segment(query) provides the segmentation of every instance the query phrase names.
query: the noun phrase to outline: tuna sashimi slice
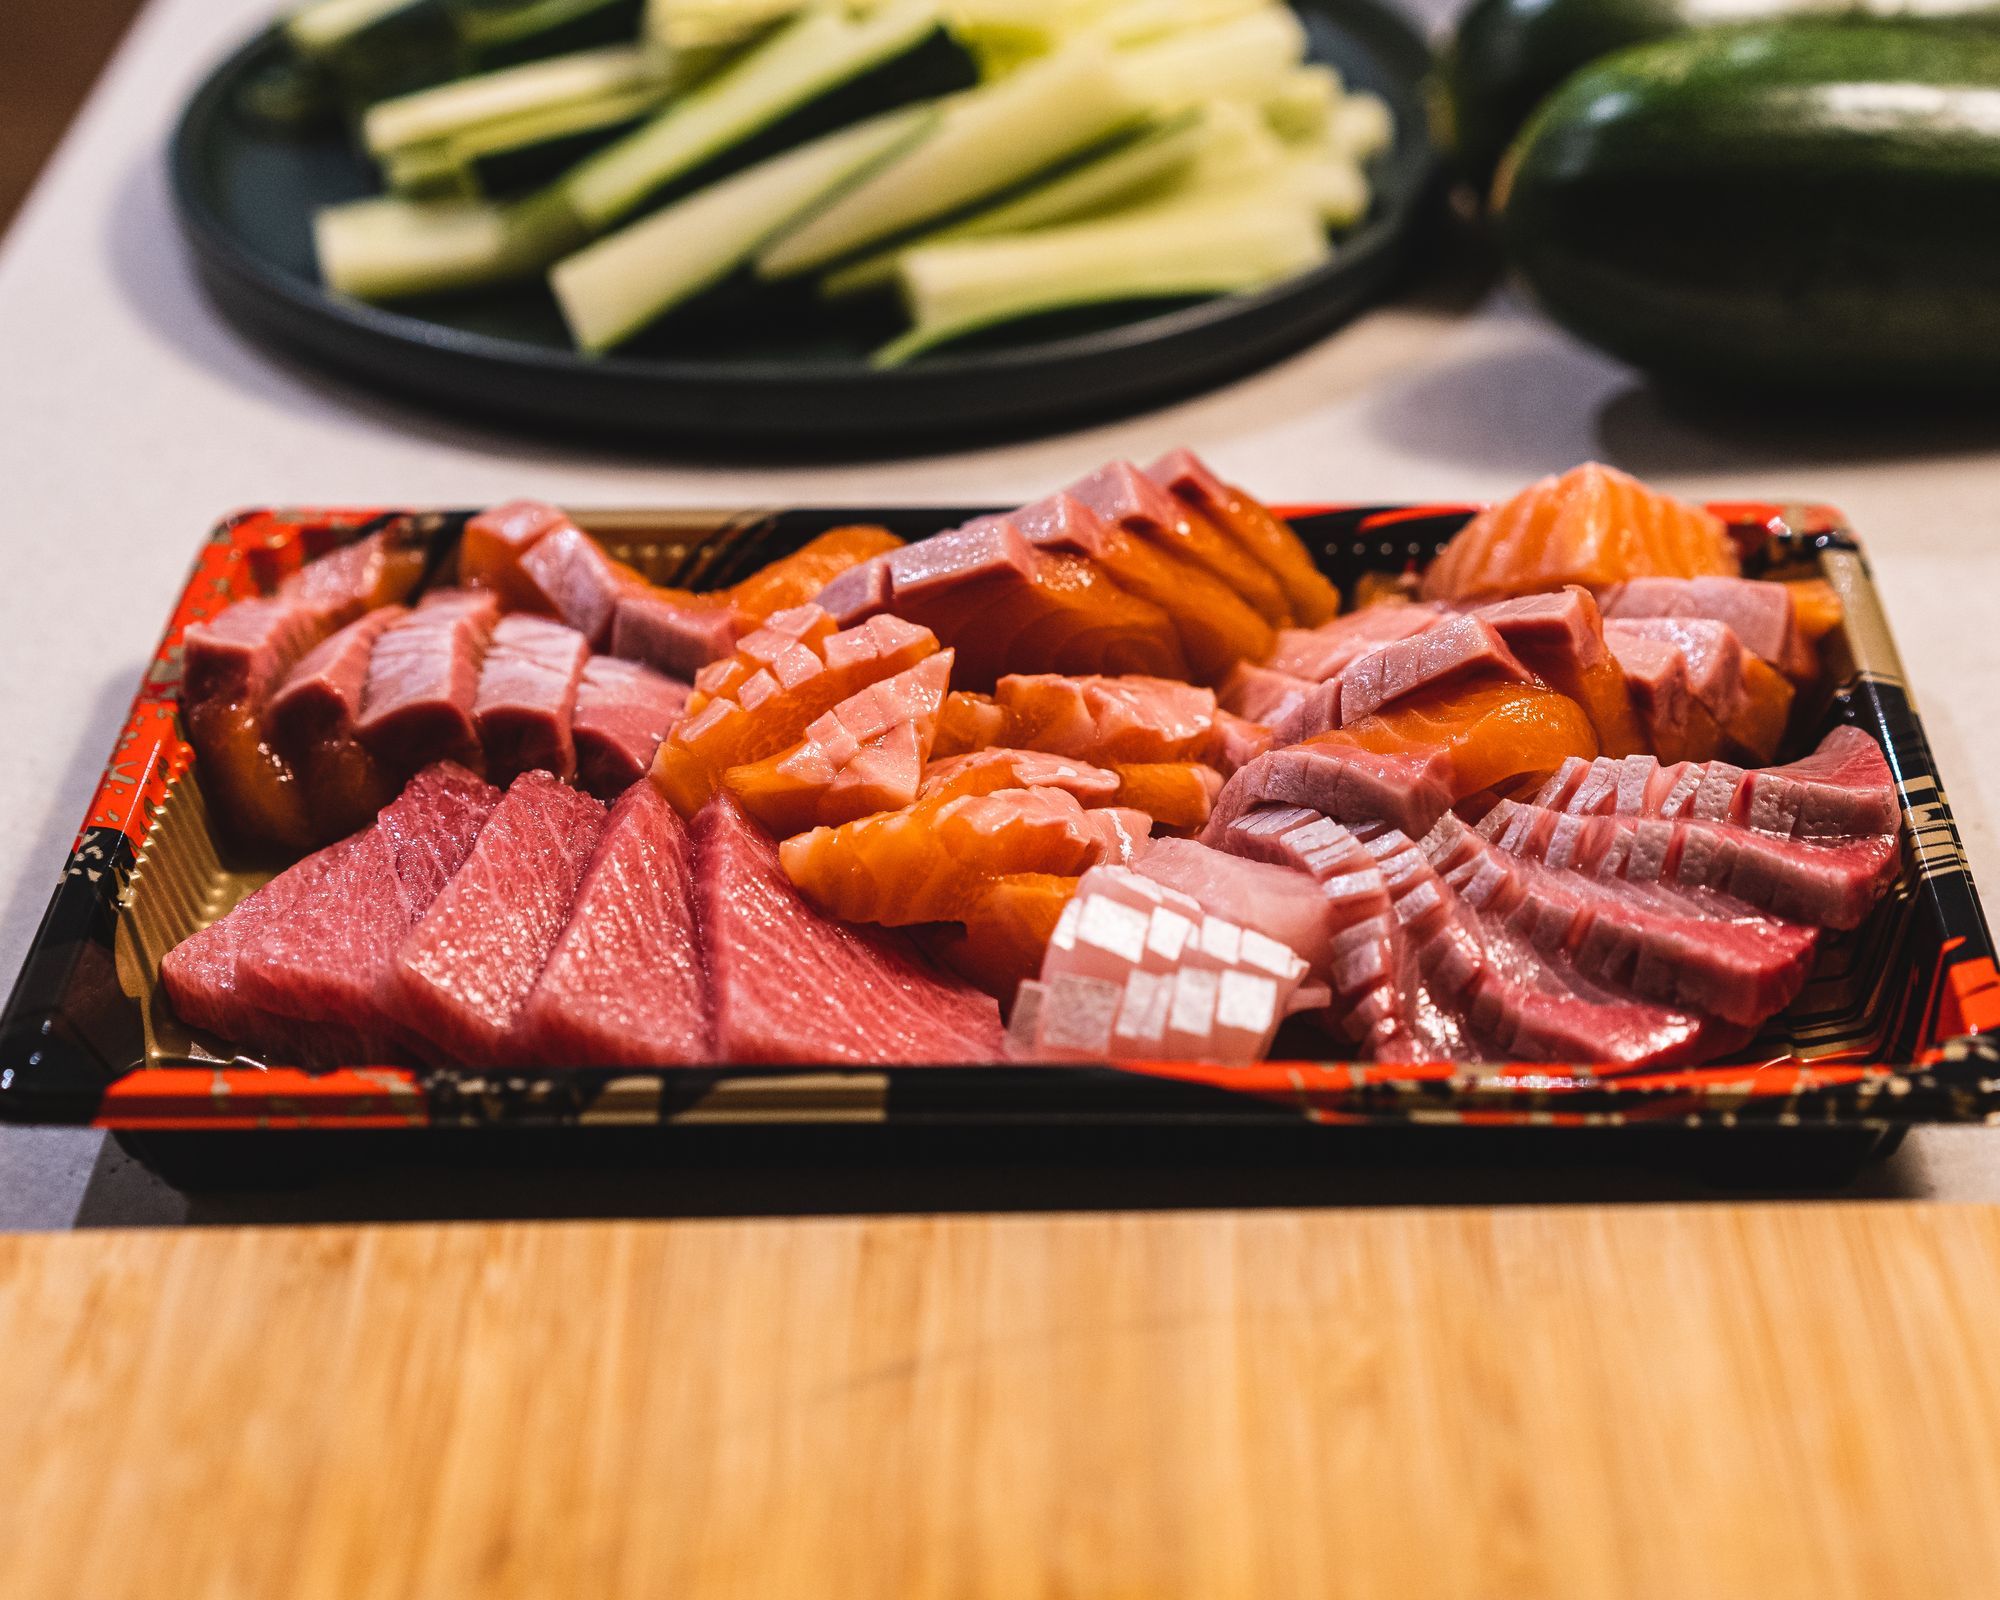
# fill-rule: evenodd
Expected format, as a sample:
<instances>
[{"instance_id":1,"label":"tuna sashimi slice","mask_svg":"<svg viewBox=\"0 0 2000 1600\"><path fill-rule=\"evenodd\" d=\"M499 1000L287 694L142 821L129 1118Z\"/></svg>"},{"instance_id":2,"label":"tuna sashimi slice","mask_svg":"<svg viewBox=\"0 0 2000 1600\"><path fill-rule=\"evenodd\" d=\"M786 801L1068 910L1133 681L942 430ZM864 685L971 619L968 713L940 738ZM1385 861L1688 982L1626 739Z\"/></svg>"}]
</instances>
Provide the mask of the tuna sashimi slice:
<instances>
[{"instance_id":1,"label":"tuna sashimi slice","mask_svg":"<svg viewBox=\"0 0 2000 1600\"><path fill-rule=\"evenodd\" d=\"M516 500L492 507L469 520L461 540L459 552L459 574L465 585L496 590L508 610L541 608L544 600L535 586L519 572L521 559L535 544L559 529L571 526L568 516L557 507L534 500Z\"/></svg>"},{"instance_id":2,"label":"tuna sashimi slice","mask_svg":"<svg viewBox=\"0 0 2000 1600\"><path fill-rule=\"evenodd\" d=\"M349 736L360 712L369 663L381 632L408 614L401 605L388 605L367 613L313 648L295 664L269 703L266 724L274 744L291 760L318 741Z\"/></svg>"},{"instance_id":3,"label":"tuna sashimi slice","mask_svg":"<svg viewBox=\"0 0 2000 1600\"><path fill-rule=\"evenodd\" d=\"M1615 619L1606 625L1606 636L1616 648L1633 639L1649 639L1676 650L1684 661L1690 692L1716 722L1739 755L1756 762L1770 761L1782 738L1793 697L1792 684L1770 666L1746 651L1728 625L1704 618L1667 618Z\"/></svg>"},{"instance_id":4,"label":"tuna sashimi slice","mask_svg":"<svg viewBox=\"0 0 2000 1600\"><path fill-rule=\"evenodd\" d=\"M473 704L473 722L485 753L487 776L497 783L507 783L524 771L539 769L566 780L575 775L576 759L572 725L575 701L589 650L581 633L561 623L525 613L500 618L483 661Z\"/></svg>"},{"instance_id":5,"label":"tuna sashimi slice","mask_svg":"<svg viewBox=\"0 0 2000 1600\"><path fill-rule=\"evenodd\" d=\"M319 611L330 626L341 626L369 609L406 599L422 574L426 554L420 541L385 530L350 543L306 564L279 584L278 596L303 603Z\"/></svg>"},{"instance_id":6,"label":"tuna sashimi slice","mask_svg":"<svg viewBox=\"0 0 2000 1600\"><path fill-rule=\"evenodd\" d=\"M1606 640L1626 680L1632 703L1640 718L1651 748L1663 761L1706 761L1719 755L1724 741L1721 725L1696 696L1686 656L1672 643L1628 632L1608 631Z\"/></svg>"},{"instance_id":7,"label":"tuna sashimi slice","mask_svg":"<svg viewBox=\"0 0 2000 1600\"><path fill-rule=\"evenodd\" d=\"M1623 676L1606 642L1603 619L1589 591L1574 585L1550 593L1530 595L1476 606L1471 614L1491 625L1520 661L1551 687L1577 701L1586 709L1604 752L1617 757L1643 750L1646 743Z\"/></svg>"},{"instance_id":8,"label":"tuna sashimi slice","mask_svg":"<svg viewBox=\"0 0 2000 1600\"><path fill-rule=\"evenodd\" d=\"M1245 663L1238 666L1217 689L1219 703L1230 712L1253 722L1274 726L1283 721L1315 686L1311 681L1268 666L1258 666Z\"/></svg>"},{"instance_id":9,"label":"tuna sashimi slice","mask_svg":"<svg viewBox=\"0 0 2000 1600\"><path fill-rule=\"evenodd\" d=\"M1189 897L1207 912L1276 939L1293 949L1317 977L1328 973L1336 924L1334 905L1311 877L1298 870L1232 854L1192 840L1166 839L1155 842L1134 866L1142 876Z\"/></svg>"},{"instance_id":10,"label":"tuna sashimi slice","mask_svg":"<svg viewBox=\"0 0 2000 1600\"><path fill-rule=\"evenodd\" d=\"M440 763L416 775L370 828L342 847L334 866L289 913L243 944L237 967L237 987L247 1003L300 1023L335 1027L382 1040L403 1039L401 1020L384 999L397 947L461 865L500 797L499 791L452 763Z\"/></svg>"},{"instance_id":11,"label":"tuna sashimi slice","mask_svg":"<svg viewBox=\"0 0 2000 1600\"><path fill-rule=\"evenodd\" d=\"M1257 806L1269 803L1305 807L1340 822L1387 821L1421 836L1453 802L1457 777L1449 749L1440 744L1422 745L1399 753L1375 752L1356 745L1328 741L1289 746L1256 757L1228 780L1215 804L1203 838L1216 845L1236 819Z\"/></svg>"},{"instance_id":12,"label":"tuna sashimi slice","mask_svg":"<svg viewBox=\"0 0 2000 1600\"><path fill-rule=\"evenodd\" d=\"M645 775L665 735L679 717L688 697L688 686L640 664L594 655L585 665L573 707L572 726L579 785L601 799L612 800Z\"/></svg>"},{"instance_id":13,"label":"tuna sashimi slice","mask_svg":"<svg viewBox=\"0 0 2000 1600\"><path fill-rule=\"evenodd\" d=\"M241 1048L266 1054L275 1062L311 1066L396 1059L393 1048L343 1030L328 1031L300 1024L244 1000L238 982L240 953L270 930L284 927L304 904L310 903L324 882L340 873L345 857L357 848L356 839L338 842L299 861L239 903L229 913L175 946L161 961L162 985L175 1013L184 1023L209 1031Z\"/></svg>"},{"instance_id":14,"label":"tuna sashimi slice","mask_svg":"<svg viewBox=\"0 0 2000 1600\"><path fill-rule=\"evenodd\" d=\"M1340 723L1351 724L1410 694L1444 684L1479 677L1527 681L1531 675L1490 625L1474 617L1455 617L1411 637L1382 646L1357 660L1341 674Z\"/></svg>"},{"instance_id":15,"label":"tuna sashimi slice","mask_svg":"<svg viewBox=\"0 0 2000 1600\"><path fill-rule=\"evenodd\" d=\"M691 679L707 664L728 658L746 631L744 616L720 597L697 596L636 589L621 595L616 604L608 645L610 655L643 663L669 675Z\"/></svg>"},{"instance_id":16,"label":"tuna sashimi slice","mask_svg":"<svg viewBox=\"0 0 2000 1600\"><path fill-rule=\"evenodd\" d=\"M809 906L780 867L776 847L727 795L717 796L697 817L693 825L702 956L710 984L715 1057L730 1062L885 1064L987 1062L1003 1058L999 1010L992 998L927 966L903 937L830 920Z\"/></svg>"},{"instance_id":17,"label":"tuna sashimi slice","mask_svg":"<svg viewBox=\"0 0 2000 1600\"><path fill-rule=\"evenodd\" d=\"M1814 677L1818 670L1817 649L1799 627L1795 593L1789 584L1722 576L1687 577L1641 577L1600 589L1598 599L1607 619L1678 617L1710 619L1728 625L1748 651L1789 676L1802 681Z\"/></svg>"},{"instance_id":18,"label":"tuna sashimi slice","mask_svg":"<svg viewBox=\"0 0 2000 1600\"><path fill-rule=\"evenodd\" d=\"M397 949L388 991L395 1015L444 1061L483 1068L527 1064L526 1046L514 1034L514 1023L565 924L586 865L604 829L605 811L599 802L538 771L517 778L479 833L468 856Z\"/></svg>"},{"instance_id":19,"label":"tuna sashimi slice","mask_svg":"<svg viewBox=\"0 0 2000 1600\"><path fill-rule=\"evenodd\" d=\"M568 918L514 1026L520 1056L554 1067L643 1066L696 1063L709 1059L705 987L695 920L692 846L680 818L650 784L633 784L613 808L582 879Z\"/></svg>"},{"instance_id":20,"label":"tuna sashimi slice","mask_svg":"<svg viewBox=\"0 0 2000 1600\"><path fill-rule=\"evenodd\" d=\"M355 735L378 757L401 771L438 759L460 760L475 766L482 760L472 715L481 663L499 614L495 596L487 591L450 590L434 592L379 636L371 660Z\"/></svg>"},{"instance_id":21,"label":"tuna sashimi slice","mask_svg":"<svg viewBox=\"0 0 2000 1600\"><path fill-rule=\"evenodd\" d=\"M611 559L594 539L572 525L562 525L533 542L517 562L517 575L531 597L529 608L553 616L581 632L593 650L602 650L609 640L618 599L645 582L635 571Z\"/></svg>"},{"instance_id":22,"label":"tuna sashimi slice","mask_svg":"<svg viewBox=\"0 0 2000 1600\"><path fill-rule=\"evenodd\" d=\"M182 705L191 709L210 702L250 702L261 706L283 681L288 670L328 631L325 612L305 601L278 597L261 597L236 602L210 620L190 624L183 635Z\"/></svg>"},{"instance_id":23,"label":"tuna sashimi slice","mask_svg":"<svg viewBox=\"0 0 2000 1600\"><path fill-rule=\"evenodd\" d=\"M1438 607L1422 604L1380 604L1338 616L1316 627L1282 630L1263 666L1310 683L1324 682L1338 675L1356 660L1382 646L1424 632L1445 619Z\"/></svg>"}]
</instances>

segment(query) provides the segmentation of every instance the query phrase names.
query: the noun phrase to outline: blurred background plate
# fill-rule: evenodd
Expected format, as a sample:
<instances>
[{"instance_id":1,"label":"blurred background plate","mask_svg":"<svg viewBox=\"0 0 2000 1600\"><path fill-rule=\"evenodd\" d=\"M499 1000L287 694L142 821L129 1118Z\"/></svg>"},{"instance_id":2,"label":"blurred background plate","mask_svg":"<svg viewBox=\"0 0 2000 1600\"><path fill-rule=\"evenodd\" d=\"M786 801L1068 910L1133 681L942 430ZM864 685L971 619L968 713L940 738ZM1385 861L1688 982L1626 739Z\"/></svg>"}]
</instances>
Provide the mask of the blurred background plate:
<instances>
[{"instance_id":1,"label":"blurred background plate","mask_svg":"<svg viewBox=\"0 0 2000 1600\"><path fill-rule=\"evenodd\" d=\"M1423 85L1431 60L1422 36L1403 15L1372 0L1301 0L1313 58L1336 66L1350 87L1379 93L1393 110L1397 142L1370 170L1376 200L1367 221L1341 238L1330 263L1263 292L1189 304L1098 309L1014 326L1008 339L948 350L898 370L873 370L865 358L884 333L864 319L696 318L676 322L673 358L635 351L587 360L573 352L552 298L540 282L389 310L333 295L319 285L309 228L317 207L375 192L374 170L335 127L306 135L271 126L243 109L249 89L274 67L285 48L273 33L258 37L220 65L192 97L172 140L171 163L177 214L205 285L221 312L250 336L450 412L500 417L544 432L761 445L886 446L1048 430L1211 386L1305 345L1348 319L1395 281L1439 191L1437 160L1427 132Z\"/></svg>"}]
</instances>

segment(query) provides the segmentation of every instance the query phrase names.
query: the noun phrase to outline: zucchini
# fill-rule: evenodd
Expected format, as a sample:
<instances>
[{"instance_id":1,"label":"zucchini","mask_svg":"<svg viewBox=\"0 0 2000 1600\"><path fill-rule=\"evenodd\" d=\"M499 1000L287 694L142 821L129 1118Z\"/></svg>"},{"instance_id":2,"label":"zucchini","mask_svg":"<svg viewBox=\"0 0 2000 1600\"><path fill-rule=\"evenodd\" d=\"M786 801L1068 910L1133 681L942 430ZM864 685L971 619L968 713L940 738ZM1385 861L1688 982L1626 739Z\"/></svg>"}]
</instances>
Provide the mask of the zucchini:
<instances>
[{"instance_id":1,"label":"zucchini","mask_svg":"<svg viewBox=\"0 0 2000 1600\"><path fill-rule=\"evenodd\" d=\"M1440 56L1437 110L1445 143L1453 148L1463 173L1484 192L1504 150L1538 104L1576 70L1621 48L1706 27L1817 18L1903 18L1947 21L1982 18L2000 25L2000 0L1476 0Z\"/></svg>"},{"instance_id":2,"label":"zucchini","mask_svg":"<svg viewBox=\"0 0 2000 1600\"><path fill-rule=\"evenodd\" d=\"M1086 159L1020 193L906 244L871 254L823 278L820 292L832 299L889 288L895 283L897 259L903 250L916 245L1026 231L1109 209L1144 195L1189 169L1209 134L1200 113L1190 110L1146 129L1104 153Z\"/></svg>"},{"instance_id":3,"label":"zucchini","mask_svg":"<svg viewBox=\"0 0 2000 1600\"><path fill-rule=\"evenodd\" d=\"M924 143L780 239L758 258L757 271L765 279L781 279L812 271L995 194L1135 124L1144 112L1125 90L1105 51L1080 47L1029 65L1011 76L948 101L936 129Z\"/></svg>"},{"instance_id":4,"label":"zucchini","mask_svg":"<svg viewBox=\"0 0 2000 1600\"><path fill-rule=\"evenodd\" d=\"M908 251L899 262L899 279L915 326L876 353L876 365L895 366L941 344L1030 315L1100 303L1219 294L1255 289L1307 270L1326 259L1331 250L1318 217L1283 179L1228 197L1169 202L1028 234L936 244Z\"/></svg>"},{"instance_id":5,"label":"zucchini","mask_svg":"<svg viewBox=\"0 0 2000 1600\"><path fill-rule=\"evenodd\" d=\"M372 198L321 209L314 219L314 248L322 277L331 290L365 300L390 300L531 275L549 261L585 242L571 212L555 197L544 194L506 205L474 200L418 202L397 196Z\"/></svg>"},{"instance_id":6,"label":"zucchini","mask_svg":"<svg viewBox=\"0 0 2000 1600\"><path fill-rule=\"evenodd\" d=\"M1793 389L1976 386L2000 377L2000 259L1979 228L2000 182L2000 37L1917 24L1795 22L1689 34L1618 53L1572 77L1533 117L1497 174L1493 198L1507 256L1535 299L1564 326L1638 365L1677 378Z\"/></svg>"},{"instance_id":7,"label":"zucchini","mask_svg":"<svg viewBox=\"0 0 2000 1600\"><path fill-rule=\"evenodd\" d=\"M938 114L932 106L907 107L830 135L709 186L563 260L550 273L550 285L580 349L596 354L623 342L665 313L727 276L782 227L923 136Z\"/></svg>"},{"instance_id":8,"label":"zucchini","mask_svg":"<svg viewBox=\"0 0 2000 1600\"><path fill-rule=\"evenodd\" d=\"M1218 99L1261 100L1279 89L1306 57L1307 42L1303 22L1287 7L1274 7L1253 12L1215 26L1189 29L1117 53L1118 66L1132 95L1157 111Z\"/></svg>"},{"instance_id":9,"label":"zucchini","mask_svg":"<svg viewBox=\"0 0 2000 1600\"><path fill-rule=\"evenodd\" d=\"M576 103L552 106L510 118L480 124L438 140L405 145L387 152L381 161L385 181L392 192L418 196L443 191L465 196L496 194L549 180L621 132L655 112L670 91L662 85L640 85Z\"/></svg>"}]
</instances>

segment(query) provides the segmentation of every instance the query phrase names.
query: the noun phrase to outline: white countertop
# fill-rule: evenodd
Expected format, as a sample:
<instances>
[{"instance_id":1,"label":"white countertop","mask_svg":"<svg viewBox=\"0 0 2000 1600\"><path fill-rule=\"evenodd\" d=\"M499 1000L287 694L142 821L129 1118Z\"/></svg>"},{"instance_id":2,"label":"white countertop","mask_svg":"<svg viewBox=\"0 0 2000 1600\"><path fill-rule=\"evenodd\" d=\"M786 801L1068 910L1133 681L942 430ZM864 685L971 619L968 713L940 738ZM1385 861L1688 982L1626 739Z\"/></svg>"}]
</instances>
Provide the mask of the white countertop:
<instances>
[{"instance_id":1,"label":"white countertop","mask_svg":"<svg viewBox=\"0 0 2000 1600\"><path fill-rule=\"evenodd\" d=\"M224 327L199 293L169 213L162 152L176 109L210 64L269 15L272 0L155 0L130 35L0 250L0 469L10 570L0 596L0 673L15 689L10 759L0 773L0 806L13 825L0 833L0 975L16 972L135 687L202 535L226 511L263 503L466 504L524 494L577 504L970 503L1026 498L1104 460L1189 444L1265 499L1487 499L1594 456L1693 498L1811 498L1843 506L1863 537L1978 879L2000 883L2000 742L1988 730L2000 677L2000 415L1798 421L1765 404L1722 419L1670 408L1630 371L1577 345L1497 290L1473 306L1436 283L1265 372L1184 404L1043 441L916 459L782 468L554 446L449 420L273 358ZM96 1153L95 1135L0 1133L0 1227L62 1225L74 1217ZM1898 1188L1948 1197L2000 1197L2000 1136L1969 1130L1918 1135L1898 1160Z\"/></svg>"}]
</instances>

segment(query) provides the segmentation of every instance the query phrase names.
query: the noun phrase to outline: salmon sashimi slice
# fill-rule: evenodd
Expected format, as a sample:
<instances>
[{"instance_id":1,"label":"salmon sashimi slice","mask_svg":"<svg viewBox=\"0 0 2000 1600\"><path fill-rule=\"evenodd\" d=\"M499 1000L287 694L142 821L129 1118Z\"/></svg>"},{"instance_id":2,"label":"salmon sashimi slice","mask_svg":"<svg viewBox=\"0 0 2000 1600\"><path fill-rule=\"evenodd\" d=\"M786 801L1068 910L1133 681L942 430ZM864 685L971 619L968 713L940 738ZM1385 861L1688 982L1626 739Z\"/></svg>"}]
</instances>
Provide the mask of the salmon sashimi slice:
<instances>
[{"instance_id":1,"label":"salmon sashimi slice","mask_svg":"<svg viewBox=\"0 0 2000 1600\"><path fill-rule=\"evenodd\" d=\"M1205 683L1219 682L1239 661L1262 659L1273 643L1274 629L1242 597L1207 570L1101 516L1068 493L1060 493L1016 511L1011 519L1036 548L1067 551L1094 559L1124 590L1158 607L1170 618L1194 677Z\"/></svg>"},{"instance_id":2,"label":"salmon sashimi slice","mask_svg":"<svg viewBox=\"0 0 2000 1600\"><path fill-rule=\"evenodd\" d=\"M1450 763L1452 801L1557 770L1571 757L1592 760L1598 750L1597 733L1579 703L1539 683L1500 682L1426 690L1397 702L1368 717L1306 742L1313 747L1353 747L1383 756L1442 750Z\"/></svg>"},{"instance_id":3,"label":"salmon sashimi slice","mask_svg":"<svg viewBox=\"0 0 2000 1600\"><path fill-rule=\"evenodd\" d=\"M1189 834L1202 828L1224 783L1220 773L1205 764L1190 762L1114 764L1111 769L1118 779L1117 803L1148 815L1159 828Z\"/></svg>"},{"instance_id":4,"label":"salmon sashimi slice","mask_svg":"<svg viewBox=\"0 0 2000 1600\"><path fill-rule=\"evenodd\" d=\"M1795 621L1798 631L1808 643L1815 645L1840 625L1844 617L1844 607L1838 593L1828 581L1822 578L1784 580L1793 597Z\"/></svg>"},{"instance_id":5,"label":"salmon sashimi slice","mask_svg":"<svg viewBox=\"0 0 2000 1600\"><path fill-rule=\"evenodd\" d=\"M952 651L944 650L900 673L865 687L810 724L803 739L778 755L726 770L722 781L751 816L780 838L817 826L834 826L865 816L908 806L916 800L952 665Z\"/></svg>"},{"instance_id":6,"label":"salmon sashimi slice","mask_svg":"<svg viewBox=\"0 0 2000 1600\"><path fill-rule=\"evenodd\" d=\"M1282 588L1272 573L1228 535L1129 462L1114 462L1072 485L1065 491L1105 520L1192 565L1205 570L1245 600L1274 629L1293 625L1298 619Z\"/></svg>"},{"instance_id":7,"label":"salmon sashimi slice","mask_svg":"<svg viewBox=\"0 0 2000 1600\"><path fill-rule=\"evenodd\" d=\"M775 613L810 604L826 585L847 569L902 545L901 540L881 527L855 525L828 530L794 553L777 559L739 583L712 592L650 587L621 597L612 627L611 650L615 655L644 662L671 675L692 677L709 662L726 658L740 639Z\"/></svg>"},{"instance_id":8,"label":"salmon sashimi slice","mask_svg":"<svg viewBox=\"0 0 2000 1600\"><path fill-rule=\"evenodd\" d=\"M1423 593L1428 599L1453 600L1522 594L1574 583L1594 588L1646 576L1688 577L1738 574L1739 563L1721 520L1708 512L1653 490L1628 475L1598 463L1586 463L1559 477L1544 478L1501 505L1480 513L1450 541L1424 574Z\"/></svg>"},{"instance_id":9,"label":"salmon sashimi slice","mask_svg":"<svg viewBox=\"0 0 2000 1600\"><path fill-rule=\"evenodd\" d=\"M930 942L942 963L1004 1003L1011 1002L1021 982L1038 977L1055 926L1080 881L1079 877L1032 873L1006 876L986 885L964 915L962 926L941 931Z\"/></svg>"},{"instance_id":10,"label":"salmon sashimi slice","mask_svg":"<svg viewBox=\"0 0 2000 1600\"><path fill-rule=\"evenodd\" d=\"M1231 537L1278 579L1298 624L1312 628L1337 614L1341 600L1337 589L1319 569L1291 526L1246 492L1225 483L1191 452L1180 448L1149 467L1146 474Z\"/></svg>"},{"instance_id":11,"label":"salmon sashimi slice","mask_svg":"<svg viewBox=\"0 0 2000 1600\"><path fill-rule=\"evenodd\" d=\"M820 627L824 612L810 606L779 615L741 644L733 657L705 672L687 712L662 743L654 759L651 778L684 818L692 818L715 792L726 770L763 760L799 742L814 721L869 685L904 671L938 652L937 640L928 630L886 615L835 634Z\"/></svg>"},{"instance_id":12,"label":"salmon sashimi slice","mask_svg":"<svg viewBox=\"0 0 2000 1600\"><path fill-rule=\"evenodd\" d=\"M1064 790L1088 806L1112 804L1118 799L1122 779L1114 772L1071 758L1039 751L995 747L931 762L925 769L917 797L938 800L1010 789L1045 787Z\"/></svg>"},{"instance_id":13,"label":"salmon sashimi slice","mask_svg":"<svg viewBox=\"0 0 2000 1600\"><path fill-rule=\"evenodd\" d=\"M994 698L1006 715L1006 742L1016 747L1042 750L1100 764L1173 762L1204 758L1217 747L1218 713L1214 692L1191 684L1152 677L1067 676L1047 673L1010 675L997 683Z\"/></svg>"},{"instance_id":14,"label":"salmon sashimi slice","mask_svg":"<svg viewBox=\"0 0 2000 1600\"><path fill-rule=\"evenodd\" d=\"M1623 674L1606 642L1604 620L1594 595L1578 585L1553 592L1515 598L1478 606L1472 614L1491 625L1525 666L1551 687L1582 705L1596 730L1601 751L1611 756L1643 753L1648 747Z\"/></svg>"},{"instance_id":15,"label":"salmon sashimi slice","mask_svg":"<svg viewBox=\"0 0 2000 1600\"><path fill-rule=\"evenodd\" d=\"M940 713L938 731L933 750L934 757L942 758L972 753L1003 742L1007 716L989 695L966 691L952 691L947 695Z\"/></svg>"},{"instance_id":16,"label":"salmon sashimi slice","mask_svg":"<svg viewBox=\"0 0 2000 1600\"><path fill-rule=\"evenodd\" d=\"M991 880L1025 872L1073 876L1101 863L1133 860L1150 831L1150 818L1116 806L1086 810L1074 796L1056 789L1032 788L921 801L908 808L802 834L784 842L779 854L789 879L821 910L849 921L898 926L958 920Z\"/></svg>"}]
</instances>

